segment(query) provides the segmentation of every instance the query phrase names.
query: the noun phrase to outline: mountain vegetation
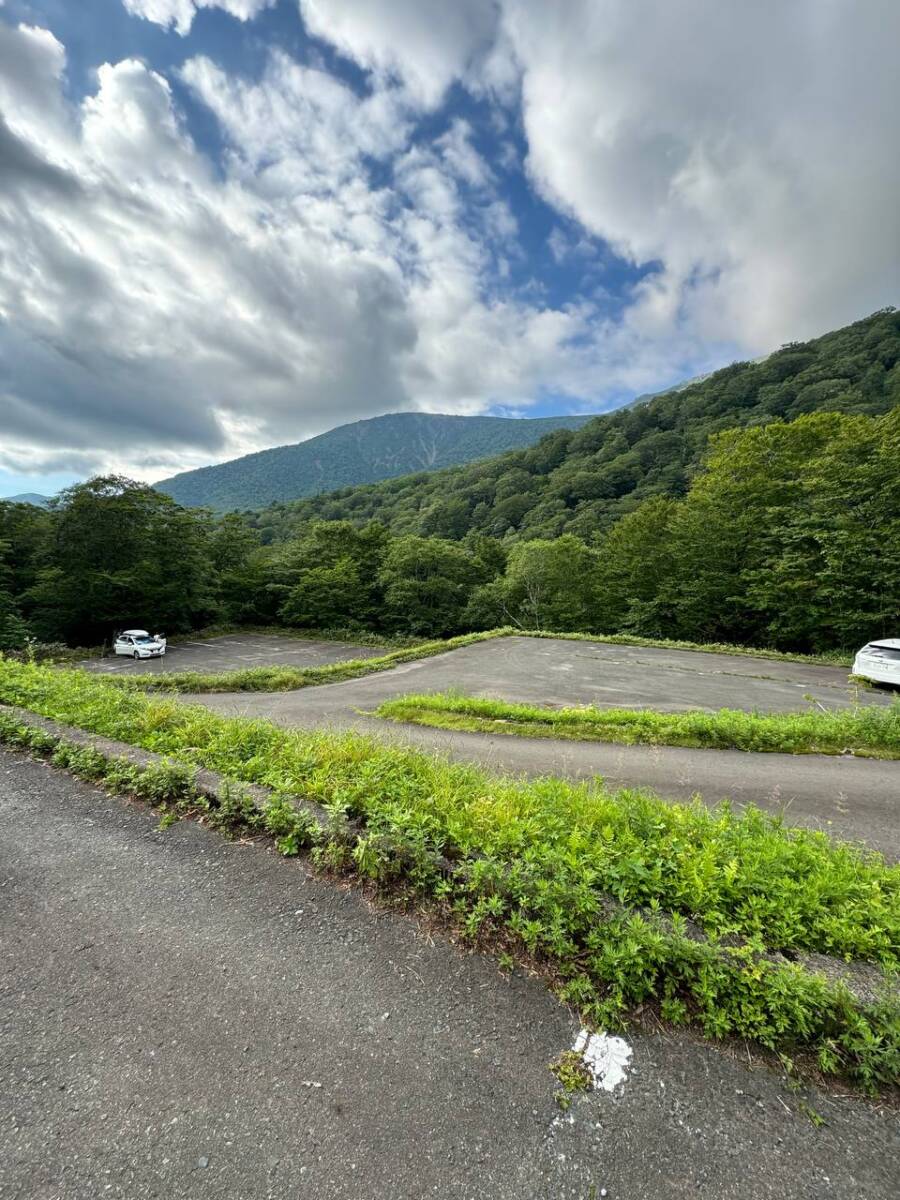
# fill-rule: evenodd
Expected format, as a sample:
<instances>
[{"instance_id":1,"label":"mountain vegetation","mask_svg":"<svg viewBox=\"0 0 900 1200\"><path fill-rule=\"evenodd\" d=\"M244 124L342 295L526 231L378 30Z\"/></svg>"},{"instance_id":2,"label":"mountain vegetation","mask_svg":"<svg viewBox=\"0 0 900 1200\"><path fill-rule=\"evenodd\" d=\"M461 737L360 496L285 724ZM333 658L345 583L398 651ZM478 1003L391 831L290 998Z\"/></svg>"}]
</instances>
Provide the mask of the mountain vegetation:
<instances>
[{"instance_id":1,"label":"mountain vegetation","mask_svg":"<svg viewBox=\"0 0 900 1200\"><path fill-rule=\"evenodd\" d=\"M292 505L275 505L251 519L267 541L284 539L310 520L377 520L396 532L459 539L472 530L503 539L553 538L567 531L589 542L648 497L683 497L699 470L712 436L727 429L762 426L816 412L882 414L900 401L900 313L888 309L810 342L789 344L760 362L736 363L694 383L609 414L593 418L577 430L559 429L529 448L448 471L417 475L323 495Z\"/></svg>"},{"instance_id":2,"label":"mountain vegetation","mask_svg":"<svg viewBox=\"0 0 900 1200\"><path fill-rule=\"evenodd\" d=\"M46 507L49 503L49 497L36 493L23 493L4 498L9 503L24 503L34 505L40 507Z\"/></svg>"},{"instance_id":3,"label":"mountain vegetation","mask_svg":"<svg viewBox=\"0 0 900 1200\"><path fill-rule=\"evenodd\" d=\"M900 315L889 310L802 347L788 347L762 363L731 367L671 397L592 421L577 432L557 431L527 450L457 470L364 488L257 514L215 516L210 510L183 508L155 489L110 475L73 486L46 509L0 501L0 650L19 649L27 638L95 645L123 624L180 632L219 621L437 638L499 626L764 646L792 652L851 650L874 637L900 634ZM617 496L582 498L589 490L631 480Z\"/></svg>"},{"instance_id":4,"label":"mountain vegetation","mask_svg":"<svg viewBox=\"0 0 900 1200\"><path fill-rule=\"evenodd\" d=\"M523 419L476 416L469 417L407 412L392 414L341 426L301 443L266 450L225 463L185 472L155 484L157 488L185 506L207 506L219 511L264 507L272 502L312 496L323 491L452 466L534 444L547 433L557 429L576 430L591 419L589 415Z\"/></svg>"}]
</instances>

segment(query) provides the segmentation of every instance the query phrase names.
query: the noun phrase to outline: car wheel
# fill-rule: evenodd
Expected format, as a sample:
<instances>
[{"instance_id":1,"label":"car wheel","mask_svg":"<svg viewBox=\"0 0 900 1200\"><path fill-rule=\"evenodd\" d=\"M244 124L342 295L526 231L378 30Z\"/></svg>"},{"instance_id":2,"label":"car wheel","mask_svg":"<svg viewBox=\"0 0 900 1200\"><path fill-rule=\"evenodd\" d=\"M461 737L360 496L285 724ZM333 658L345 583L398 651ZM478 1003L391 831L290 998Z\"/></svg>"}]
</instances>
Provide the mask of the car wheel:
<instances>
[{"instance_id":1,"label":"car wheel","mask_svg":"<svg viewBox=\"0 0 900 1200\"><path fill-rule=\"evenodd\" d=\"M138 651L134 651L133 656L134 660L138 660L140 659L140 655Z\"/></svg>"}]
</instances>

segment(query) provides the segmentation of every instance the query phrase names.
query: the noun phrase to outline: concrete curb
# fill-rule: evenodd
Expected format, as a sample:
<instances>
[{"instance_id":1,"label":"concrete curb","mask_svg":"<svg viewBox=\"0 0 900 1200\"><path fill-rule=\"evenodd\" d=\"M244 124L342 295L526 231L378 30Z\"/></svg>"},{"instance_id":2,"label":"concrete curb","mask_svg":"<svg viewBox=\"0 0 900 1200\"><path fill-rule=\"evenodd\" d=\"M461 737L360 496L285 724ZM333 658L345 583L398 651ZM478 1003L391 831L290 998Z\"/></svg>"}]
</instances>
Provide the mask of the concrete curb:
<instances>
[{"instance_id":1,"label":"concrete curb","mask_svg":"<svg viewBox=\"0 0 900 1200\"><path fill-rule=\"evenodd\" d=\"M900 978L888 980L880 968L871 963L851 962L814 952L801 952L788 956L776 950L757 957L776 965L794 964L812 973L825 976L829 984L844 984L858 1004L865 1006L886 998L900 1002ZM78 728L63 724L17 706L0 704L0 713L8 714L21 724L41 731L69 743L94 749L107 758L124 760L140 769L178 760ZM194 787L201 796L217 802L227 794L236 790L250 799L257 810L262 812L276 792L267 786L241 782L204 768L196 768L193 777ZM603 898L603 912L610 918L624 911L640 915L666 933L673 933L672 922L663 914L637 908L628 909L608 896ZM311 818L320 829L332 827L333 823L326 810L316 802L293 794L289 797L297 809ZM465 864L453 862L443 856L433 855L434 866L445 878L466 869ZM687 918L684 922L684 936L699 944L712 945L701 927ZM735 937L728 945L722 944L712 947L724 961L733 962L727 955L727 948L741 948L742 940ZM364 823L348 820L347 829L348 834L362 835L365 831Z\"/></svg>"},{"instance_id":2,"label":"concrete curb","mask_svg":"<svg viewBox=\"0 0 900 1200\"><path fill-rule=\"evenodd\" d=\"M22 724L73 744L94 749L108 758L121 759L136 767L145 768L175 761L172 757L101 736L79 728L63 724L20 707L1 704L0 713L6 713ZM194 785L197 793L207 799L218 801L226 794L239 789L241 794L250 798L255 808L261 812L274 794L273 790L265 786L237 781L205 768L196 768L193 775ZM313 819L319 827L324 828L330 823L327 811L315 802L296 796L291 796L294 805Z\"/></svg>"}]
</instances>

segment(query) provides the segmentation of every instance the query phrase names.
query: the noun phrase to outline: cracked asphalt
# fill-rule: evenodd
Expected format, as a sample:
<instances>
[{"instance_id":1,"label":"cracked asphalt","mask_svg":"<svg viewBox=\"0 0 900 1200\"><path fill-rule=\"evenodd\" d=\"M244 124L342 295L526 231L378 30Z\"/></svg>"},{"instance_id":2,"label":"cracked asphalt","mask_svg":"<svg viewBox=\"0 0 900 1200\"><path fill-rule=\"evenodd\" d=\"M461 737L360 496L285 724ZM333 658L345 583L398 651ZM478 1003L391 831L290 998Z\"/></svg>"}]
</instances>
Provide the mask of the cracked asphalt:
<instances>
[{"instance_id":1,"label":"cracked asphalt","mask_svg":"<svg viewBox=\"0 0 900 1200\"><path fill-rule=\"evenodd\" d=\"M764 711L802 711L814 704L833 709L857 703L891 704L891 693L859 689L849 683L845 669L739 656L563 640L511 637L475 644L358 679L286 692L209 694L182 698L225 714L264 717L284 726L354 728L483 765L490 770L584 780L602 776L611 787L649 787L667 799L684 800L698 794L711 804L727 797L738 804L753 803L785 817L789 824L802 825L875 848L900 860L900 762L838 756L773 754L484 735L394 724L369 715L385 700L413 692L433 692L455 688L467 694L555 706L591 703L603 706L651 707L666 710L735 708Z\"/></svg>"},{"instance_id":2,"label":"cracked asphalt","mask_svg":"<svg viewBox=\"0 0 900 1200\"><path fill-rule=\"evenodd\" d=\"M633 1069L616 1093L592 1092L561 1114L547 1064L576 1035L577 1023L536 978L502 975L490 958L466 950L407 915L374 909L359 892L314 875L304 862L280 859L265 843L230 842L191 821L162 832L148 808L113 798L46 765L0 750L0 1196L5 1200L92 1200L109 1197L365 1200L563 1198L749 1200L893 1200L900 1188L897 1114L858 1097L808 1090L799 1098L768 1065L750 1065L744 1047L717 1047L684 1033L632 1033ZM801 1110L800 1099L826 1121L817 1127Z\"/></svg>"}]
</instances>

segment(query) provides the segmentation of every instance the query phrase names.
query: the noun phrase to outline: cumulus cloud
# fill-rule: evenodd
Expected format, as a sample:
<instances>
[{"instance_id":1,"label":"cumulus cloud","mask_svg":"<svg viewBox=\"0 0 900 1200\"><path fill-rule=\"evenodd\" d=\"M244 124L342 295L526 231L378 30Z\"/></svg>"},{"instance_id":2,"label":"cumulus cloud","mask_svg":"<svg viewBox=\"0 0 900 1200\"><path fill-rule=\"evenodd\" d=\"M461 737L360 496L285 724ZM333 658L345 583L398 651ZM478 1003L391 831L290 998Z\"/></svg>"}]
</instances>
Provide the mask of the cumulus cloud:
<instances>
[{"instance_id":1,"label":"cumulus cloud","mask_svg":"<svg viewBox=\"0 0 900 1200\"><path fill-rule=\"evenodd\" d=\"M560 7L505 0L505 26L521 65L524 118L532 177L549 198L634 261L661 260L664 270L646 291L646 315L688 321L704 336L725 336L757 350L841 323L895 298L900 240L900 161L895 114L900 96L894 49L900 39L900 7L891 0L780 3L773 0L751 5L710 5L703 0L650 6L611 0L582 0Z\"/></svg>"},{"instance_id":2,"label":"cumulus cloud","mask_svg":"<svg viewBox=\"0 0 900 1200\"><path fill-rule=\"evenodd\" d=\"M131 14L148 20L164 27L171 27L183 36L189 33L197 10L218 8L243 21L251 20L264 9L272 6L275 0L123 0L124 6Z\"/></svg>"},{"instance_id":3,"label":"cumulus cloud","mask_svg":"<svg viewBox=\"0 0 900 1200\"><path fill-rule=\"evenodd\" d=\"M364 71L359 85L272 47L262 71L247 79L196 53L168 78L138 57L99 65L92 93L76 105L65 85L66 50L48 30L0 23L0 405L4 462L50 461L62 446L81 463L122 465L153 475L316 433L339 422L400 408L473 413L496 405L522 410L545 390L599 408L614 394L644 391L714 364L726 347L749 355L821 331L896 300L900 169L894 118L900 94L891 54L900 34L900 6L889 0L710 5L706 0L574 0L554 7L531 0L298 0L298 22ZM552 306L528 272L519 212L503 184L523 143L530 185L560 214L544 250L562 269L591 271L590 289ZM249 21L267 0L123 0L131 12L186 35L199 8L214 6ZM222 136L215 158L192 140L176 96L186 87ZM653 270L612 302L601 286L612 253ZM461 87L478 103L443 107Z\"/></svg>"},{"instance_id":4,"label":"cumulus cloud","mask_svg":"<svg viewBox=\"0 0 900 1200\"><path fill-rule=\"evenodd\" d=\"M810 0L733 5L687 0L675 5L659 0L573 0L563 5L515 0L480 6L481 20L465 20L466 37L443 28L444 0L415 0L415 17L402 13L395 0L300 0L305 17L315 31L365 67L392 69L415 89L420 79L431 81L422 97L433 105L454 80L482 92L494 76L508 81L513 62L519 80L531 178L547 199L635 263L662 263L627 319L651 336L680 328L702 339L720 339L756 351L822 330L896 299L900 225L900 152L895 115L900 99L895 47L900 41L900 7L894 1Z\"/></svg>"},{"instance_id":5,"label":"cumulus cloud","mask_svg":"<svg viewBox=\"0 0 900 1200\"><path fill-rule=\"evenodd\" d=\"M413 97L426 107L436 106L453 80L486 66L496 34L499 11L493 0L453 0L452 4L436 0L344 0L298 0L304 21L309 32L331 42L340 52L381 77L400 79Z\"/></svg>"},{"instance_id":6,"label":"cumulus cloud","mask_svg":"<svg viewBox=\"0 0 900 1200\"><path fill-rule=\"evenodd\" d=\"M587 313L555 311L489 296L496 237L515 228L462 126L432 146L411 144L407 103L393 88L360 96L334 78L274 52L262 77L254 82L229 77L206 58L189 60L180 77L218 121L227 145L221 164L212 164L186 133L168 80L135 58L100 67L95 92L74 109L64 101L64 53L54 38L0 24L0 54L25 65L11 87L10 121L0 135L0 151L13 167L0 210L0 414L7 454L66 447L102 466L129 461L135 471L155 474L312 434L339 422L399 409L475 412L494 402L525 402L543 385L581 389L588 375L584 353L568 348L588 331ZM480 202L471 212L460 198L460 189L478 189ZM372 162L382 162L383 182L376 187L367 173Z\"/></svg>"}]
</instances>

